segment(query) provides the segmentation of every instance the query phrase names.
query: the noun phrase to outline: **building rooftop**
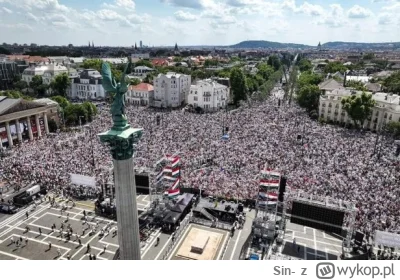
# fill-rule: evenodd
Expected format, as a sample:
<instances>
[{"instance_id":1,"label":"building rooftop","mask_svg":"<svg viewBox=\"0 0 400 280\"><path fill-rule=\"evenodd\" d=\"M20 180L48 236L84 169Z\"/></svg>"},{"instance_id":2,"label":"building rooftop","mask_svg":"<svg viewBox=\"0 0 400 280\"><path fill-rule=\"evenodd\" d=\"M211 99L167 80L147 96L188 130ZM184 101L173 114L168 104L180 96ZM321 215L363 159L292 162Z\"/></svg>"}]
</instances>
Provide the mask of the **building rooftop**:
<instances>
[{"instance_id":1,"label":"building rooftop","mask_svg":"<svg viewBox=\"0 0 400 280\"><path fill-rule=\"evenodd\" d=\"M154 88L151 84L145 83L141 83L135 86L131 85L130 87L129 85L129 90L138 91L150 91L154 90Z\"/></svg>"},{"instance_id":2,"label":"building rooftop","mask_svg":"<svg viewBox=\"0 0 400 280\"><path fill-rule=\"evenodd\" d=\"M319 88L323 90L332 90L344 88L340 83L333 79L329 79L319 84Z\"/></svg>"},{"instance_id":3,"label":"building rooftop","mask_svg":"<svg viewBox=\"0 0 400 280\"><path fill-rule=\"evenodd\" d=\"M9 98L5 97L7 98L0 99L0 115L1 115L8 110L17 104L20 103L21 99L13 99Z\"/></svg>"},{"instance_id":4,"label":"building rooftop","mask_svg":"<svg viewBox=\"0 0 400 280\"><path fill-rule=\"evenodd\" d=\"M58 103L48 98L40 98L42 99L37 99L32 101L34 102L47 105L58 105Z\"/></svg>"}]
</instances>

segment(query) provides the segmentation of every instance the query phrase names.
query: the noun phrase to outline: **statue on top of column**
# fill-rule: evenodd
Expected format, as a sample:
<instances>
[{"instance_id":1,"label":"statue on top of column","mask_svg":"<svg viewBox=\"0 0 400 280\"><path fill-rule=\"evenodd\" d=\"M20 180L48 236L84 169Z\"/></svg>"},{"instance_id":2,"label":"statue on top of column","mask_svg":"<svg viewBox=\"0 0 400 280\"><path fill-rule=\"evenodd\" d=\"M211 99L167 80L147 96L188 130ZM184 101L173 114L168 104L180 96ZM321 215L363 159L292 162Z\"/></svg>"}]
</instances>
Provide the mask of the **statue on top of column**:
<instances>
[{"instance_id":1,"label":"statue on top of column","mask_svg":"<svg viewBox=\"0 0 400 280\"><path fill-rule=\"evenodd\" d=\"M127 126L127 118L125 114L125 94L128 89L129 82L126 81L126 76L127 72L130 68L131 64L131 60L129 59L127 64L121 77L120 82L117 83L112 74L110 65L107 63L102 63L101 73L103 78L102 83L104 90L108 93L114 94L114 98L113 102L111 106L111 112L114 125L113 128L115 130L124 130Z\"/></svg>"}]
</instances>

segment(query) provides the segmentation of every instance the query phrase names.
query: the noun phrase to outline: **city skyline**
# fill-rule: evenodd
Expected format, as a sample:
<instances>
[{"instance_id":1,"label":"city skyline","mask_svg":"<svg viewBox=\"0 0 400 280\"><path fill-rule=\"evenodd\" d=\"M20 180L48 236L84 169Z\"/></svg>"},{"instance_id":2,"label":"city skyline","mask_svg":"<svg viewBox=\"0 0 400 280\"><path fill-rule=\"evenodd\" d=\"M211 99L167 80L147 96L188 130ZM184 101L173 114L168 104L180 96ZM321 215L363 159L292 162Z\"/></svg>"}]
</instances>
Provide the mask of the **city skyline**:
<instances>
[{"instance_id":1,"label":"city skyline","mask_svg":"<svg viewBox=\"0 0 400 280\"><path fill-rule=\"evenodd\" d=\"M286 43L306 44L311 46L330 41L373 42L383 42L400 41L400 0L379 0L357 1L331 0L327 1L263 0L106 0L81 1L74 0L0 0L0 26L3 32L2 42L23 44L35 43L41 45L86 45L94 40L95 45L112 46L131 46L142 41L145 46L173 46L177 41L179 46L214 45L228 46L247 40L262 40Z\"/></svg>"}]
</instances>

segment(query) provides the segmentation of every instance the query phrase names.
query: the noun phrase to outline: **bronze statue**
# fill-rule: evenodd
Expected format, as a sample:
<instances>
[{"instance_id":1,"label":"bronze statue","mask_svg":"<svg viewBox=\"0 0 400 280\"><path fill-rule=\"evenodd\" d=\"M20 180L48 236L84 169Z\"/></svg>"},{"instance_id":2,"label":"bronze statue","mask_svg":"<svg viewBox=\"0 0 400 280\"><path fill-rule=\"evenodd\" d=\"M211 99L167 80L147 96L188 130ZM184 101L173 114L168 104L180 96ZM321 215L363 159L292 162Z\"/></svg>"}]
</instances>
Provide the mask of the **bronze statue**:
<instances>
[{"instance_id":1,"label":"bronze statue","mask_svg":"<svg viewBox=\"0 0 400 280\"><path fill-rule=\"evenodd\" d=\"M127 125L127 118L125 114L125 94L128 89L129 82L126 81L126 76L127 72L131 65L131 60L129 59L128 63L125 67L124 71L121 77L121 81L117 83L114 78L111 71L110 64L102 62L102 70L101 68L103 78L102 83L104 90L108 93L115 93L113 102L111 106L111 112L114 125L112 129L119 130L123 130Z\"/></svg>"}]
</instances>

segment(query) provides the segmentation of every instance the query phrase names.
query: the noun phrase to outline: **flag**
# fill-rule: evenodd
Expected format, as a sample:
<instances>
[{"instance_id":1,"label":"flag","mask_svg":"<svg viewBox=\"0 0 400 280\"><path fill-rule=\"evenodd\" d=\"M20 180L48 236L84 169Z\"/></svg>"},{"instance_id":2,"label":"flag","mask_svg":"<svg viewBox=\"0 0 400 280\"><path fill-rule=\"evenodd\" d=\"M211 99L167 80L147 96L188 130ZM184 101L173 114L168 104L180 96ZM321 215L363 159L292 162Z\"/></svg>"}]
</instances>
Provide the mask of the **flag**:
<instances>
[{"instance_id":1,"label":"flag","mask_svg":"<svg viewBox=\"0 0 400 280\"><path fill-rule=\"evenodd\" d=\"M171 188L171 189L175 189L178 188L180 181L180 179L177 179Z\"/></svg>"},{"instance_id":2,"label":"flag","mask_svg":"<svg viewBox=\"0 0 400 280\"><path fill-rule=\"evenodd\" d=\"M172 169L172 176L174 176L179 175L180 171L180 169L178 168L174 168L176 169Z\"/></svg>"},{"instance_id":3,"label":"flag","mask_svg":"<svg viewBox=\"0 0 400 280\"><path fill-rule=\"evenodd\" d=\"M172 168L169 167L165 167L163 170L164 173L171 173L173 171Z\"/></svg>"},{"instance_id":4,"label":"flag","mask_svg":"<svg viewBox=\"0 0 400 280\"><path fill-rule=\"evenodd\" d=\"M163 175L163 172L160 172L156 177L157 182L159 180L160 180Z\"/></svg>"},{"instance_id":5,"label":"flag","mask_svg":"<svg viewBox=\"0 0 400 280\"><path fill-rule=\"evenodd\" d=\"M170 198L178 196L180 193L180 189L178 188L176 189L169 189L168 192L168 197Z\"/></svg>"},{"instance_id":6,"label":"flag","mask_svg":"<svg viewBox=\"0 0 400 280\"><path fill-rule=\"evenodd\" d=\"M175 157L172 162L172 166L173 168L177 166L180 162L180 159L177 157Z\"/></svg>"},{"instance_id":7,"label":"flag","mask_svg":"<svg viewBox=\"0 0 400 280\"><path fill-rule=\"evenodd\" d=\"M176 179L176 178L168 176L164 176L164 179L166 179L170 181L175 181Z\"/></svg>"}]
</instances>

